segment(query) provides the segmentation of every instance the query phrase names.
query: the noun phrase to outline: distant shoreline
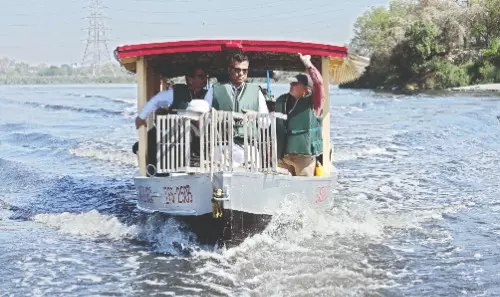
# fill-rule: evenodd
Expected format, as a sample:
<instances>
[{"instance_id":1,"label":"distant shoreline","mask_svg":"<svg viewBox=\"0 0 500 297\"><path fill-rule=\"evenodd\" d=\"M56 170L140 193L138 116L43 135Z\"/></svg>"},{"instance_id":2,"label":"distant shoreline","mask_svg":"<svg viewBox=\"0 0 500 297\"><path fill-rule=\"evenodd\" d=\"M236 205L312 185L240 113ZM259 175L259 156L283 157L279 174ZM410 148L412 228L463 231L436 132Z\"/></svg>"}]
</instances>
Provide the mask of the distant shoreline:
<instances>
[{"instance_id":1,"label":"distant shoreline","mask_svg":"<svg viewBox=\"0 0 500 297\"><path fill-rule=\"evenodd\" d=\"M80 76L0 76L0 85L44 85L67 84L128 84L135 83L135 76L102 76L98 77Z\"/></svg>"},{"instance_id":2,"label":"distant shoreline","mask_svg":"<svg viewBox=\"0 0 500 297\"><path fill-rule=\"evenodd\" d=\"M450 91L471 92L500 92L500 83L494 83L492 84L483 84L460 87L450 88L446 90Z\"/></svg>"}]
</instances>

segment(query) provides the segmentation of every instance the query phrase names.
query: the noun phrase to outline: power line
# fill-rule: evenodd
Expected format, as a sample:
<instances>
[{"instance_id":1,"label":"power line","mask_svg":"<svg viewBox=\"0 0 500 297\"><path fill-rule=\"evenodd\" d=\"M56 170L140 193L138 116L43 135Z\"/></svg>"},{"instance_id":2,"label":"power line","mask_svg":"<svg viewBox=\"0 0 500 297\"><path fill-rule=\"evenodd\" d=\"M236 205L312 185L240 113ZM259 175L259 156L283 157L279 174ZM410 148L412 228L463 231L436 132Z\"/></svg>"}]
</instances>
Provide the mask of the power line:
<instances>
[{"instance_id":1,"label":"power line","mask_svg":"<svg viewBox=\"0 0 500 297\"><path fill-rule=\"evenodd\" d=\"M95 76L100 74L102 65L109 60L110 52L107 45L106 32L109 29L104 26L104 20L109 18L104 16L103 12L104 8L103 4L101 0L90 0L90 4L88 8L90 12L88 17L85 18L88 19L87 36L86 44L82 60L82 66L88 63L92 68L92 75Z\"/></svg>"}]
</instances>

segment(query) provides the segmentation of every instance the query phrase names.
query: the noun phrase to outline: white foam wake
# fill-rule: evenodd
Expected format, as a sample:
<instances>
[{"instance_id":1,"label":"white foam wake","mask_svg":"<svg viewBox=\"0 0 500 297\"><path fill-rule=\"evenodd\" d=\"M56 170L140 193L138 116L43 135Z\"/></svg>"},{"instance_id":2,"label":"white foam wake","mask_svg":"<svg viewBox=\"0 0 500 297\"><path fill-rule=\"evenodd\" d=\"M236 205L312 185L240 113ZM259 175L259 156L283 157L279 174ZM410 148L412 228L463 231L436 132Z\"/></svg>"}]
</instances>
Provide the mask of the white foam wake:
<instances>
[{"instance_id":1,"label":"white foam wake","mask_svg":"<svg viewBox=\"0 0 500 297\"><path fill-rule=\"evenodd\" d=\"M130 151L107 149L98 146L91 143L85 143L78 147L70 150L69 151L70 154L78 157L88 158L117 164L126 165L130 165L137 166L137 157Z\"/></svg>"},{"instance_id":2,"label":"white foam wake","mask_svg":"<svg viewBox=\"0 0 500 297\"><path fill-rule=\"evenodd\" d=\"M388 152L386 148L378 147L369 147L365 148L335 148L333 156L335 162L354 160L367 157L376 155L387 154Z\"/></svg>"},{"instance_id":3,"label":"white foam wake","mask_svg":"<svg viewBox=\"0 0 500 297\"><path fill-rule=\"evenodd\" d=\"M113 101L119 102L126 103L134 105L138 102L137 101L135 98L112 98Z\"/></svg>"},{"instance_id":4,"label":"white foam wake","mask_svg":"<svg viewBox=\"0 0 500 297\"><path fill-rule=\"evenodd\" d=\"M115 217L101 214L96 209L85 213L70 213L66 212L59 214L40 214L33 217L34 221L39 222L56 229L63 233L87 237L107 237L113 239L117 239L135 237L137 233L137 229L136 225L128 226L122 223Z\"/></svg>"},{"instance_id":5,"label":"white foam wake","mask_svg":"<svg viewBox=\"0 0 500 297\"><path fill-rule=\"evenodd\" d=\"M240 245L215 253L200 251L193 254L206 264L195 273L211 284L213 280L231 290L233 295L277 296L282 295L307 296L335 296L364 295L364 291L373 291L391 282L388 278L379 279L372 276L383 271L369 264L369 254L364 252L369 246L378 242L383 238L383 225L367 210L355 215L342 209L318 209L305 203L303 197L291 197L273 218L269 226L264 232L245 239Z\"/></svg>"},{"instance_id":6,"label":"white foam wake","mask_svg":"<svg viewBox=\"0 0 500 297\"><path fill-rule=\"evenodd\" d=\"M182 223L171 217L166 217L160 214L159 214L149 216L145 222L138 227L139 233L137 237L139 239L153 243L154 251L162 253L175 254L189 253L192 247L196 246L196 239L195 235L185 230Z\"/></svg>"}]
</instances>

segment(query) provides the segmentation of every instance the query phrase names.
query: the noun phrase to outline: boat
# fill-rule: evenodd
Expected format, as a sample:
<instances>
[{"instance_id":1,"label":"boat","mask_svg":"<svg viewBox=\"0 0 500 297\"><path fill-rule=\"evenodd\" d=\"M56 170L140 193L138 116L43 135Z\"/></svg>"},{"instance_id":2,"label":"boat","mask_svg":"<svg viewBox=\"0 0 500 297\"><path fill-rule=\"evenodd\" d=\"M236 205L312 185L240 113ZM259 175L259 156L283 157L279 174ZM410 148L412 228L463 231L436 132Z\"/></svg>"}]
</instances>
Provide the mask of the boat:
<instances>
[{"instance_id":1,"label":"boat","mask_svg":"<svg viewBox=\"0 0 500 297\"><path fill-rule=\"evenodd\" d=\"M331 159L329 91L329 82L353 80L360 75L347 64L354 62L348 55L346 47L323 44L285 41L233 40L194 40L120 46L115 51L116 58L127 70L136 74L137 82L137 105L139 112L150 97L160 91L161 77L178 77L184 75L187 67L194 61L204 66L211 78L227 73L226 56L235 51L241 51L249 57L252 72L250 76L267 77L269 86L269 71L289 71L304 72L303 66L298 58L298 53L311 56L311 60L322 73L326 98L323 110L323 124L322 128L323 144L322 164L325 174L321 176L308 177L292 176L278 166L276 151L276 120L285 119L286 115L275 112L267 114L247 114L213 110L194 116L182 111L173 114L153 115L148 118L148 130L144 126L138 129L139 139L138 159L139 175L133 178L137 191L137 208L145 212L152 213L160 212L175 217L188 223L200 241L208 243L239 241L262 230L290 194L300 194L306 202L317 207L324 207L332 198L332 191L337 179ZM235 121L244 121L244 162L238 167L232 161L232 135ZM191 131L196 130L193 120L198 123L199 144L193 147ZM155 142L148 141L152 127L156 127ZM147 164L148 155L156 154L156 164ZM270 126L259 125L258 121L267 121ZM198 157L190 153L195 149L200 152Z\"/></svg>"}]
</instances>

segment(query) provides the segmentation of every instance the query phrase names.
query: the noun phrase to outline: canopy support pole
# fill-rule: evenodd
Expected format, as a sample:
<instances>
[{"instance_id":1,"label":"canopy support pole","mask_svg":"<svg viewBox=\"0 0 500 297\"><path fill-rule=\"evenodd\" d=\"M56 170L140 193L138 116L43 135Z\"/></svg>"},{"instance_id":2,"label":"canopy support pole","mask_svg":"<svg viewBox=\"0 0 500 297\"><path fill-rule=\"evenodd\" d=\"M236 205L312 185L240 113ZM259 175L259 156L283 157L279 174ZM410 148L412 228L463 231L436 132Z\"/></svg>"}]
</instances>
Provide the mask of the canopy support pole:
<instances>
[{"instance_id":1,"label":"canopy support pole","mask_svg":"<svg viewBox=\"0 0 500 297\"><path fill-rule=\"evenodd\" d=\"M139 113L142 110L147 101L148 97L148 93L147 91L148 87L147 80L147 62L143 57L139 57L136 62L137 95L137 109ZM141 176L146 176L146 165L147 143L147 127L141 126L138 130L139 144L139 148L137 153L138 157L138 164Z\"/></svg>"},{"instance_id":2,"label":"canopy support pole","mask_svg":"<svg viewBox=\"0 0 500 297\"><path fill-rule=\"evenodd\" d=\"M322 57L321 72L322 74L325 98L323 106L322 134L323 144L323 164L322 164L326 176L331 176L332 164L330 158L330 104L329 83L330 79L329 66L329 57Z\"/></svg>"},{"instance_id":3,"label":"canopy support pole","mask_svg":"<svg viewBox=\"0 0 500 297\"><path fill-rule=\"evenodd\" d=\"M160 88L161 86L160 75L159 75L150 67L148 67L146 81L147 79L147 101L148 101L162 90ZM153 127L154 123L154 113L151 113L148 117L147 119L148 129L149 130Z\"/></svg>"}]
</instances>

